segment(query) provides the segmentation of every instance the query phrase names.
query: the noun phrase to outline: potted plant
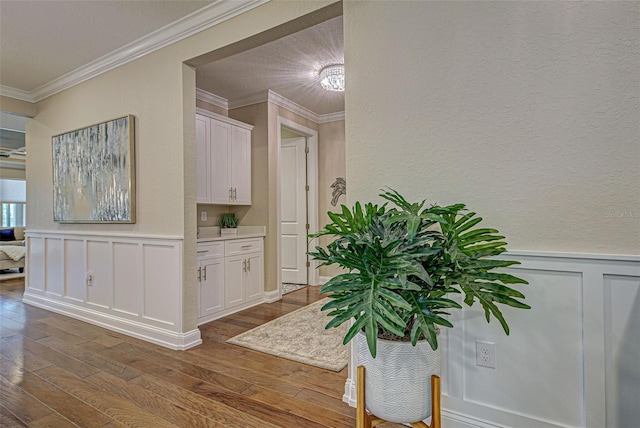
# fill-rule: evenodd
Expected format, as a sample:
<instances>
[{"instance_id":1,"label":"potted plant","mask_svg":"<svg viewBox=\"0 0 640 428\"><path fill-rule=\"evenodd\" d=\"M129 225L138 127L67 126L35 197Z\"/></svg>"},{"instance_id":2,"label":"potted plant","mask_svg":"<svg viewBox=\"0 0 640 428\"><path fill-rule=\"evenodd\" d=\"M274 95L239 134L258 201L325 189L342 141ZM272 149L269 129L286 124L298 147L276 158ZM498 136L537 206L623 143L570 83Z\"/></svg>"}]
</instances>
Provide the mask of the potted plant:
<instances>
[{"instance_id":1,"label":"potted plant","mask_svg":"<svg viewBox=\"0 0 640 428\"><path fill-rule=\"evenodd\" d=\"M228 235L237 234L238 220L234 213L221 213L221 236Z\"/></svg>"},{"instance_id":2,"label":"potted plant","mask_svg":"<svg viewBox=\"0 0 640 428\"><path fill-rule=\"evenodd\" d=\"M509 335L509 328L498 305L527 309L531 307L519 301L525 296L509 284L528 284L524 279L496 270L514 265L520 262L494 258L506 251L506 243L496 229L475 227L483 220L473 212L467 212L463 204L425 206L425 202L411 203L391 188L380 195L387 203L381 205L356 203L352 210L342 205L342 213L328 213L331 223L313 237L332 234L335 238L326 248L318 247L310 255L324 265L336 265L346 270L322 286L321 293L329 293L330 301L322 307L331 318L326 329L354 320L344 337L344 344L355 338L358 364L366 366L366 387L367 407L378 417L393 422L408 423L426 419L430 414L430 375L439 372L438 332L440 327L454 327L446 317L451 309L462 309L461 305L449 297L454 293L464 293L464 303L470 306L477 301L482 305L488 323L493 315ZM394 390L396 382L407 388L409 378L416 378L417 393ZM402 366L410 360L430 364L427 368L409 368ZM395 364L401 367L371 367L378 364ZM407 401L415 399L412 411Z\"/></svg>"}]
</instances>

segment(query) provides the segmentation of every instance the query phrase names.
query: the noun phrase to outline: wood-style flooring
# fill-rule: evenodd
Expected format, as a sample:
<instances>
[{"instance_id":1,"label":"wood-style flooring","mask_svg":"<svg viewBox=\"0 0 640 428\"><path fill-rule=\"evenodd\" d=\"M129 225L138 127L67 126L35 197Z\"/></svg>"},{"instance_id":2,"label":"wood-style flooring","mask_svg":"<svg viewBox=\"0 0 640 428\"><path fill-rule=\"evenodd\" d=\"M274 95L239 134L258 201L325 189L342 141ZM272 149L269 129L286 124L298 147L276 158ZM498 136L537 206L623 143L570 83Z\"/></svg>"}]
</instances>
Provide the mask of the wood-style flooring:
<instances>
[{"instance_id":1,"label":"wood-style flooring","mask_svg":"<svg viewBox=\"0 0 640 428\"><path fill-rule=\"evenodd\" d=\"M309 287L287 294L279 302L261 305L202 326L203 344L188 351L174 351L22 303L24 279L0 281L0 427L193 427L292 428L355 427L355 411L341 401L347 372L336 373L224 343L231 337L318 300L318 287Z\"/></svg>"}]
</instances>

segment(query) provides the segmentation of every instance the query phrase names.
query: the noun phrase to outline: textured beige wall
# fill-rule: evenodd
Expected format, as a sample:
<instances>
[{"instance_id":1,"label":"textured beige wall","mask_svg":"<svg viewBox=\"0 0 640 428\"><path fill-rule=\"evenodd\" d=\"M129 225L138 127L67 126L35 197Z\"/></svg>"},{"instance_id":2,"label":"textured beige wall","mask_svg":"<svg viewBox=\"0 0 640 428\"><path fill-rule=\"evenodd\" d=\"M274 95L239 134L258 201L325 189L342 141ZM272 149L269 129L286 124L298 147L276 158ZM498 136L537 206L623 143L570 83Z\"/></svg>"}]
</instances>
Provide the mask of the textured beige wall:
<instances>
[{"instance_id":1,"label":"textured beige wall","mask_svg":"<svg viewBox=\"0 0 640 428\"><path fill-rule=\"evenodd\" d=\"M24 180L26 177L26 173L25 169L18 169L14 168L0 167L0 178L5 179L19 179Z\"/></svg>"},{"instance_id":2,"label":"textured beige wall","mask_svg":"<svg viewBox=\"0 0 640 428\"><path fill-rule=\"evenodd\" d=\"M442 203L463 202L506 235L512 249L594 253L640 254L640 145L638 141L640 86L639 60L640 36L638 29L640 2L344 2L345 54L347 75L346 116L348 201L375 200L381 187L392 186L410 198Z\"/></svg>"},{"instance_id":3,"label":"textured beige wall","mask_svg":"<svg viewBox=\"0 0 640 428\"><path fill-rule=\"evenodd\" d=\"M333 197L333 190L331 186L338 177L346 178L345 141L345 121L336 121L327 123L319 124L318 162L319 162L319 186L318 221L320 229L329 222L328 211L340 212L340 206L346 203L346 196L340 196L335 207L330 204ZM341 271L333 266L324 266L320 268L320 276L333 276ZM320 245L325 246L331 241L331 237L320 237Z\"/></svg>"},{"instance_id":4,"label":"textured beige wall","mask_svg":"<svg viewBox=\"0 0 640 428\"><path fill-rule=\"evenodd\" d=\"M0 110L3 111L23 116L29 117L33 117L36 113L36 104L0 95Z\"/></svg>"},{"instance_id":5,"label":"textured beige wall","mask_svg":"<svg viewBox=\"0 0 640 428\"><path fill-rule=\"evenodd\" d=\"M183 236L185 224L183 214L184 189L183 146L183 105L182 70L180 62L175 63L165 49L136 61L132 62L44 100L38 103L38 114L26 123L27 143L27 190L30 230L79 230L124 232L178 236ZM135 115L136 204L137 220L135 224L110 225L90 224L61 224L53 222L51 136L122 116L127 114Z\"/></svg>"},{"instance_id":6,"label":"textured beige wall","mask_svg":"<svg viewBox=\"0 0 640 428\"><path fill-rule=\"evenodd\" d=\"M273 1L202 32L89 80L37 103L35 118L27 122L27 207L30 230L111 232L171 236L184 236L183 332L195 328L196 306L196 282L194 266L196 225L195 198L195 175L184 170L195 166L195 124L192 118L195 111L195 81L190 68L182 66L184 61L255 35L325 6L331 2L291 2ZM103 225L57 224L52 221L52 191L51 136L121 116L129 113L136 117L136 133L137 223L129 225ZM186 158L193 155L193 161Z\"/></svg>"}]
</instances>

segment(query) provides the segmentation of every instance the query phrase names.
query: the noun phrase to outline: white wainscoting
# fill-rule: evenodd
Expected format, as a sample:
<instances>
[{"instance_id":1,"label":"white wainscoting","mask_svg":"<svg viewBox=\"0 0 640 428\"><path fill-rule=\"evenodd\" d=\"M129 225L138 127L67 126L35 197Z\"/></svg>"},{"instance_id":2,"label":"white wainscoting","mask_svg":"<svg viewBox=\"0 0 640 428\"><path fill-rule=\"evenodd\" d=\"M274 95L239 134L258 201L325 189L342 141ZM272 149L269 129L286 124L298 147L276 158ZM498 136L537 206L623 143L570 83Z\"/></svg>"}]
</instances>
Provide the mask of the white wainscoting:
<instances>
[{"instance_id":1,"label":"white wainscoting","mask_svg":"<svg viewBox=\"0 0 640 428\"><path fill-rule=\"evenodd\" d=\"M640 420L640 256L613 256L515 251L504 258L521 261L521 265L510 270L531 283L521 288L532 310L503 309L505 317L510 326L510 336L506 336L495 319L488 325L479 306L466 307L450 318L456 328L444 329L440 344L443 351L442 412L444 427L607 427L611 428L636 426ZM476 366L475 340L495 342L497 369ZM351 361L349 378L346 383L344 401L356 405L354 361Z\"/></svg>"},{"instance_id":2,"label":"white wainscoting","mask_svg":"<svg viewBox=\"0 0 640 428\"><path fill-rule=\"evenodd\" d=\"M26 236L27 256L24 302L173 349L182 350L198 345L202 342L199 329L182 332L182 238L128 235L28 231ZM90 271L93 275L93 285L88 284L87 275Z\"/></svg>"}]
</instances>

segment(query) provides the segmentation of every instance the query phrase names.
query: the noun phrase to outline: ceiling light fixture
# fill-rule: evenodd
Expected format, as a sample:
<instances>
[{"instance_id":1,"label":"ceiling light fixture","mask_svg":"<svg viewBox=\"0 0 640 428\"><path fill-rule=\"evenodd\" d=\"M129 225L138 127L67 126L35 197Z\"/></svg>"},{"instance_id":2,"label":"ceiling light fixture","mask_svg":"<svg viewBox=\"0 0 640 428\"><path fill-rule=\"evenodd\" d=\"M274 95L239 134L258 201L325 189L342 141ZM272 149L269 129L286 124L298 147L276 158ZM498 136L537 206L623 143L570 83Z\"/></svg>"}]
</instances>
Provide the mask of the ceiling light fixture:
<instances>
[{"instance_id":1,"label":"ceiling light fixture","mask_svg":"<svg viewBox=\"0 0 640 428\"><path fill-rule=\"evenodd\" d=\"M326 90L331 91L339 91L341 92L345 90L345 78L344 65L340 64L336 64L334 65L330 65L324 68L320 72L320 83L322 87Z\"/></svg>"}]
</instances>

